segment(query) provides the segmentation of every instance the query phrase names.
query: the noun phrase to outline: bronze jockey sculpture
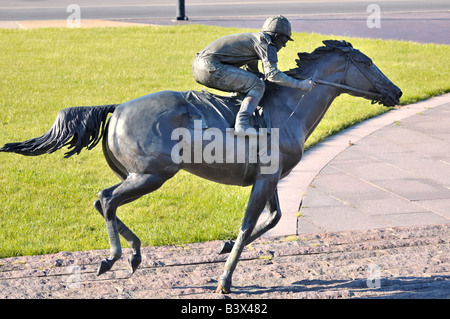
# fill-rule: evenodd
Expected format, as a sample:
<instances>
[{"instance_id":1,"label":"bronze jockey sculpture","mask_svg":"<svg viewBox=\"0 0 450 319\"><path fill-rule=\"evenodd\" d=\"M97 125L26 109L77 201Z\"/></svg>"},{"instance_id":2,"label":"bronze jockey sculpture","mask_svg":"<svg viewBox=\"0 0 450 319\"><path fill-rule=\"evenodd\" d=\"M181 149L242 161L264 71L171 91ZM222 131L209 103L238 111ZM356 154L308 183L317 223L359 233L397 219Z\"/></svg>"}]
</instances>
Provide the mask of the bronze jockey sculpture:
<instances>
[{"instance_id":1,"label":"bronze jockey sculpture","mask_svg":"<svg viewBox=\"0 0 450 319\"><path fill-rule=\"evenodd\" d=\"M314 86L313 81L307 80L300 81L281 72L277 67L277 52L287 45L287 41L294 41L291 37L291 24L284 16L275 16L266 19L260 33L246 33L230 35L217 39L196 55L192 68L194 79L199 83L208 87L228 92L238 92L246 95L242 102L240 109L237 115L235 126L236 133L243 133L251 127L249 121L265 92L265 84L264 80L281 85L306 91L310 91ZM263 75L258 70L258 60L262 61Z\"/></svg>"}]
</instances>

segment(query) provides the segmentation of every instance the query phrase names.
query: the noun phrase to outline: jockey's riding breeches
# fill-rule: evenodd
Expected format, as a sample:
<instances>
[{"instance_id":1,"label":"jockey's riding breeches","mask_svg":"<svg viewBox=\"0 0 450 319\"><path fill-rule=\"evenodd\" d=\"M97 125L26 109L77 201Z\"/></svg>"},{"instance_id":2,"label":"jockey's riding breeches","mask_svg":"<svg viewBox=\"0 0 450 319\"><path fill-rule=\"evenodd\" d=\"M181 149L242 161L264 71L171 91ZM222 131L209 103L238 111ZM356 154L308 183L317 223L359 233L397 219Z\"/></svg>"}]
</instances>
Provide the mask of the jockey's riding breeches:
<instances>
[{"instance_id":1,"label":"jockey's riding breeches","mask_svg":"<svg viewBox=\"0 0 450 319\"><path fill-rule=\"evenodd\" d=\"M196 57L192 65L192 70L195 81L210 88L212 88L228 92L237 92L251 96L260 100L264 94L265 88L264 81L254 74L237 67L230 65L224 64L208 57L202 57L196 56Z\"/></svg>"}]
</instances>

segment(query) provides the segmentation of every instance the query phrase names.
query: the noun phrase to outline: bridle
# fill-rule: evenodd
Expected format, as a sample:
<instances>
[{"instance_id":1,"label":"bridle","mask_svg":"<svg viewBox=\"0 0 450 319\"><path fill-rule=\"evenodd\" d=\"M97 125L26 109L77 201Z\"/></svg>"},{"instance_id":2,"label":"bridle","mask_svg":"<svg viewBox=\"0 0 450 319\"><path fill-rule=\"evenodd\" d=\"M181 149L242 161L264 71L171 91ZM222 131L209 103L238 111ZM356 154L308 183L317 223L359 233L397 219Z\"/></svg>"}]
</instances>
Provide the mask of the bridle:
<instances>
[{"instance_id":1,"label":"bridle","mask_svg":"<svg viewBox=\"0 0 450 319\"><path fill-rule=\"evenodd\" d=\"M372 99L372 104L374 104L381 101L383 97L380 93L377 93L370 91L360 89L349 86L343 83L337 83L319 79L311 79L311 77L301 76L296 76L296 77L304 80L309 79L313 80L314 82L339 88L341 90L345 90L356 93L364 95ZM372 85L376 90L377 88L374 82L370 79L353 58L350 54L346 52L345 55L346 60L346 64L344 72L344 76L341 81L344 82L346 77L347 71L351 62L355 66Z\"/></svg>"}]
</instances>

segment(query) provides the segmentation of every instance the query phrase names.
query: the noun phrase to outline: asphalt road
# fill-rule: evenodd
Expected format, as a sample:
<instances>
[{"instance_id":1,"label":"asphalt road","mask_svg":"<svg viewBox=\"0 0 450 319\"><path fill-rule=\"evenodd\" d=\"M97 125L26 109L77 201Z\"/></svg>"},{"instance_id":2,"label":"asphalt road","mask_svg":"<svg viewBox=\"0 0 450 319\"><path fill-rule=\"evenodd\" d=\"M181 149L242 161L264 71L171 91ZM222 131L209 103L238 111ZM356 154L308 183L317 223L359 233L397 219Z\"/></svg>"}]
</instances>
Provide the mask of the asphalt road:
<instances>
[{"instance_id":1,"label":"asphalt road","mask_svg":"<svg viewBox=\"0 0 450 319\"><path fill-rule=\"evenodd\" d=\"M47 20L65 19L72 13L67 11L68 5L74 3L80 6L82 19L119 19L142 18L175 18L177 9L177 0L155 0L32 0L0 0L0 21ZM186 15L190 18L244 16L265 16L280 13L286 15L353 13L365 13L369 4L375 1L366 1L346 0L342 1L288 0L275 1L269 0L249 0L235 1L213 0L185 0ZM446 0L413 1L409 0L394 1L390 0L377 0L376 2L384 12L425 12L450 11L450 2Z\"/></svg>"}]
</instances>

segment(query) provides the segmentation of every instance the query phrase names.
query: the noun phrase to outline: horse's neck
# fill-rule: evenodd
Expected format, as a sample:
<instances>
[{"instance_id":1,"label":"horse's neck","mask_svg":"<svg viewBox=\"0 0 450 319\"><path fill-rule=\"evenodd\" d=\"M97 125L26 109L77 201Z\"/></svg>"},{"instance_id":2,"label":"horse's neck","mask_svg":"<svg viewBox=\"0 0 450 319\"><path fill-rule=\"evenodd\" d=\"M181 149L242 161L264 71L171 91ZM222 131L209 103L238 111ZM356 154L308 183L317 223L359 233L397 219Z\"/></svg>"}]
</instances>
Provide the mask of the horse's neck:
<instances>
[{"instance_id":1,"label":"horse's neck","mask_svg":"<svg viewBox=\"0 0 450 319\"><path fill-rule=\"evenodd\" d=\"M296 89L284 88L279 92L286 97L284 107L279 108L281 114L278 117L278 126L285 135L303 144L311 134L322 119L328 109L335 98L339 95L339 91L335 87L317 84L313 90L307 93ZM339 82L342 77L342 73L335 73L325 77L318 77L332 82Z\"/></svg>"},{"instance_id":2,"label":"horse's neck","mask_svg":"<svg viewBox=\"0 0 450 319\"><path fill-rule=\"evenodd\" d=\"M304 139L306 141L323 118L330 106L339 94L339 89L328 85L322 85L318 84L310 94L305 95L304 99L299 103L305 106L304 111L299 111L296 115L302 123ZM342 75L341 73L336 73L323 79L334 83L340 82Z\"/></svg>"}]
</instances>

